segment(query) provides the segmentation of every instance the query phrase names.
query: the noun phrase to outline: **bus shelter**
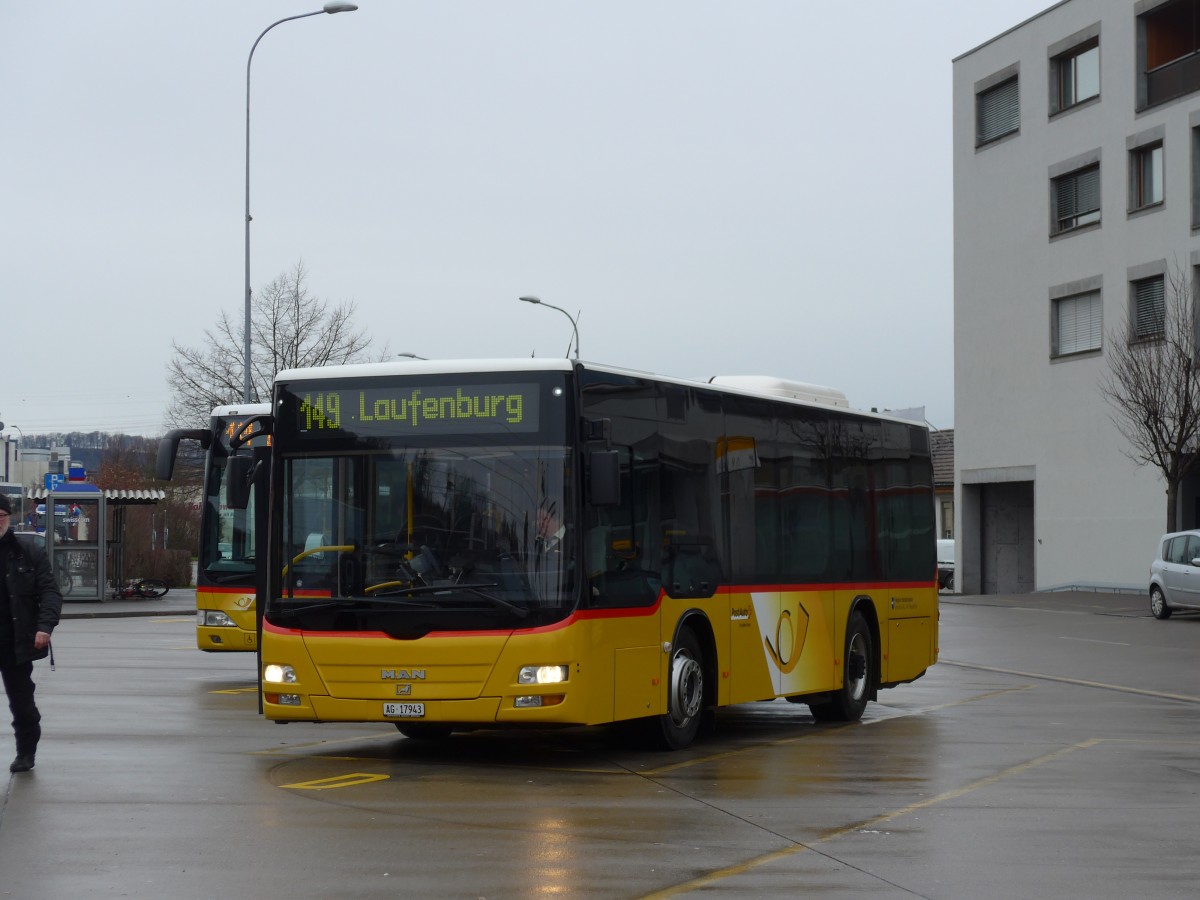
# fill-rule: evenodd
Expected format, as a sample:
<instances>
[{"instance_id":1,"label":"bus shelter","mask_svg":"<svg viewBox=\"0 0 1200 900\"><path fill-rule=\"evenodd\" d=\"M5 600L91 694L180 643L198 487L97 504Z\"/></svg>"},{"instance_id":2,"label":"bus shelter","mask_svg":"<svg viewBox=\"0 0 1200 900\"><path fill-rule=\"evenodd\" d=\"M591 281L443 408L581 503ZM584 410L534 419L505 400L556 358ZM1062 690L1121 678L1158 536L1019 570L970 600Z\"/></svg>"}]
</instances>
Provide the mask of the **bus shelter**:
<instances>
[{"instance_id":1,"label":"bus shelter","mask_svg":"<svg viewBox=\"0 0 1200 900\"><path fill-rule=\"evenodd\" d=\"M165 492L158 490L103 490L91 484L72 484L61 490L38 491L34 493L34 520L24 524L44 534L48 557L65 600L102 602L109 592L109 585L120 585L124 578L125 510L129 505L154 505L165 498Z\"/></svg>"}]
</instances>

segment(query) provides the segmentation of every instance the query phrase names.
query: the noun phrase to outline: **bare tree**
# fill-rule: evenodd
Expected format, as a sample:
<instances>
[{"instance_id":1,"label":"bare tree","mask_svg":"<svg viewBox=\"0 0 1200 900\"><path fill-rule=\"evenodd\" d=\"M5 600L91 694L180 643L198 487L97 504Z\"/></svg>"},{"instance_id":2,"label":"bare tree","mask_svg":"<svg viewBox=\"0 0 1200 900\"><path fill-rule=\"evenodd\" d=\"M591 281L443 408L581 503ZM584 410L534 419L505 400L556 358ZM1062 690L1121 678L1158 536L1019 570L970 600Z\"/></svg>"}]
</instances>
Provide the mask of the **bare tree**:
<instances>
[{"instance_id":1,"label":"bare tree","mask_svg":"<svg viewBox=\"0 0 1200 900\"><path fill-rule=\"evenodd\" d=\"M306 287L307 271L301 261L251 298L251 386L254 400L269 398L275 373L287 368L332 365L367 360L373 340L353 323L355 307L352 301L334 305L312 295ZM241 401L244 385L244 317L233 319L223 310L214 329L204 331L204 342L196 348L173 342L173 357L167 366L173 394L166 418L175 427L204 427L214 407ZM386 346L377 359L388 355Z\"/></svg>"},{"instance_id":2,"label":"bare tree","mask_svg":"<svg viewBox=\"0 0 1200 900\"><path fill-rule=\"evenodd\" d=\"M1197 313L1190 277L1177 265L1164 277L1161 330L1147 329L1146 321L1157 316L1144 317L1140 334L1137 322L1129 322L1108 334L1109 369L1099 388L1113 411L1112 420L1130 444L1125 454L1138 465L1151 465L1159 469L1165 479L1167 500L1166 531L1176 531L1179 489L1185 477L1196 467L1200 445L1200 373L1197 358Z\"/></svg>"}]
</instances>

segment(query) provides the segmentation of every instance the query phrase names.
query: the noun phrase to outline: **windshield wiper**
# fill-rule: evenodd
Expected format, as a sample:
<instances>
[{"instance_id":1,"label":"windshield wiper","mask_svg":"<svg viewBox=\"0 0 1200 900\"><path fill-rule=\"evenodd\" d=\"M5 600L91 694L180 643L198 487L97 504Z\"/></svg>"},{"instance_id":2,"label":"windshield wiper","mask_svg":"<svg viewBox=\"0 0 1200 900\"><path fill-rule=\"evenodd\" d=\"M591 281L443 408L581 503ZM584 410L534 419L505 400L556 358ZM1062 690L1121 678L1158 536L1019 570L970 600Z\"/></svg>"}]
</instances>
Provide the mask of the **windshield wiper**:
<instances>
[{"instance_id":1,"label":"windshield wiper","mask_svg":"<svg viewBox=\"0 0 1200 900\"><path fill-rule=\"evenodd\" d=\"M485 583L476 585L469 584L453 586L457 589L465 590L491 603L497 607L509 611L519 618L526 618L529 614L530 610L526 607L519 606L483 589L486 588L496 587L497 583Z\"/></svg>"},{"instance_id":2,"label":"windshield wiper","mask_svg":"<svg viewBox=\"0 0 1200 900\"><path fill-rule=\"evenodd\" d=\"M412 608L431 609L437 609L437 604L399 597L374 597L356 596L325 600L294 609L283 610L289 614L296 615L333 609L347 609L366 604Z\"/></svg>"},{"instance_id":3,"label":"windshield wiper","mask_svg":"<svg viewBox=\"0 0 1200 900\"><path fill-rule=\"evenodd\" d=\"M389 593L395 593L410 597L421 594L452 593L456 591L463 591L484 599L498 608L506 610L519 618L526 618L529 614L529 609L515 604L492 593L485 589L497 587L498 583L492 583L464 584L423 585L389 588ZM380 597L381 602L387 598ZM372 596L369 600L377 599Z\"/></svg>"},{"instance_id":4,"label":"windshield wiper","mask_svg":"<svg viewBox=\"0 0 1200 900\"><path fill-rule=\"evenodd\" d=\"M286 611L292 614L299 614L339 608L347 608L364 604L429 609L437 609L439 604L413 599L419 595L425 595L463 591L485 600L494 606L522 619L529 615L530 610L515 604L485 590L497 586L494 582L479 584L421 585L389 588L389 593L397 596L357 596L327 600Z\"/></svg>"}]
</instances>

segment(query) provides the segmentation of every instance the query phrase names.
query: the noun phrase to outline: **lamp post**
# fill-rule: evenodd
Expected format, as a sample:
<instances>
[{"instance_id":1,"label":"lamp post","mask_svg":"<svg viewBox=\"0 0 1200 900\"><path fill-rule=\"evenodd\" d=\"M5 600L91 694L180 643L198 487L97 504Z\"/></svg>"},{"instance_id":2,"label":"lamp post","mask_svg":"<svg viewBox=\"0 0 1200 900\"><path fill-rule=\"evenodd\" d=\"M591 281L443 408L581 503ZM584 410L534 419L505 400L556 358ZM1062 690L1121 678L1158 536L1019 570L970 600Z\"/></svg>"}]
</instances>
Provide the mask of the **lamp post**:
<instances>
[{"instance_id":1,"label":"lamp post","mask_svg":"<svg viewBox=\"0 0 1200 900\"><path fill-rule=\"evenodd\" d=\"M518 298L520 301L543 306L557 310L565 315L571 322L573 329L574 345L575 349L574 358L578 361L579 355L579 335L577 325L576 318L571 316L566 310L540 300L537 296L523 296ZM569 344L568 349L568 355L571 349Z\"/></svg>"},{"instance_id":2,"label":"lamp post","mask_svg":"<svg viewBox=\"0 0 1200 900\"><path fill-rule=\"evenodd\" d=\"M253 44L247 60L246 75L246 129L245 188L245 234L244 355L243 402L251 402L251 336L250 232L250 79L252 58L259 42L271 29L285 22L321 14L331 14L358 10L356 4L332 0L324 5L322 9L281 19L273 23L263 30Z\"/></svg>"}]
</instances>

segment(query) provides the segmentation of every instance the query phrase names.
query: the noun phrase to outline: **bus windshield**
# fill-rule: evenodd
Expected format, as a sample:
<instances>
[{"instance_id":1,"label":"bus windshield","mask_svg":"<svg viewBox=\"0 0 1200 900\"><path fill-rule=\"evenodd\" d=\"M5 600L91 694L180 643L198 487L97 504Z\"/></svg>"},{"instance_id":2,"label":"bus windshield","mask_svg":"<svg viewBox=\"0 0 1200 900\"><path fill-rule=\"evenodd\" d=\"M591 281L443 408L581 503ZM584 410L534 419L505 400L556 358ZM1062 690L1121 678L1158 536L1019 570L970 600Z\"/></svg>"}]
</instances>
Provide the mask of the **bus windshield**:
<instances>
[{"instance_id":1,"label":"bus windshield","mask_svg":"<svg viewBox=\"0 0 1200 900\"><path fill-rule=\"evenodd\" d=\"M283 627L337 631L380 630L398 637L445 629L485 630L556 621L575 607L575 481L566 372L420 374L403 371L372 378L329 378L323 374L277 385L273 441L271 551L267 617Z\"/></svg>"},{"instance_id":2,"label":"bus windshield","mask_svg":"<svg viewBox=\"0 0 1200 900\"><path fill-rule=\"evenodd\" d=\"M231 439L244 427L247 415L213 415L213 443L207 456L206 464L204 510L202 516L202 533L199 549L199 570L202 583L216 585L253 585L258 542L255 532L256 497L251 491L245 508L236 508L228 504L228 481ZM248 456L254 447L264 446L269 438L258 435L241 446L237 452Z\"/></svg>"},{"instance_id":3,"label":"bus windshield","mask_svg":"<svg viewBox=\"0 0 1200 900\"><path fill-rule=\"evenodd\" d=\"M405 619L430 623L428 627L495 627L498 621L515 622L536 614L540 622L563 617L573 605L574 546L566 526L573 520L567 478L569 454L567 446L486 444L482 446L401 448L350 455L309 455L285 460L281 474L283 491L281 539L285 571L273 607L276 612L301 618L300 627L362 628L362 612L383 612L386 621L372 627L408 629ZM349 608L355 616L338 616Z\"/></svg>"}]
</instances>

